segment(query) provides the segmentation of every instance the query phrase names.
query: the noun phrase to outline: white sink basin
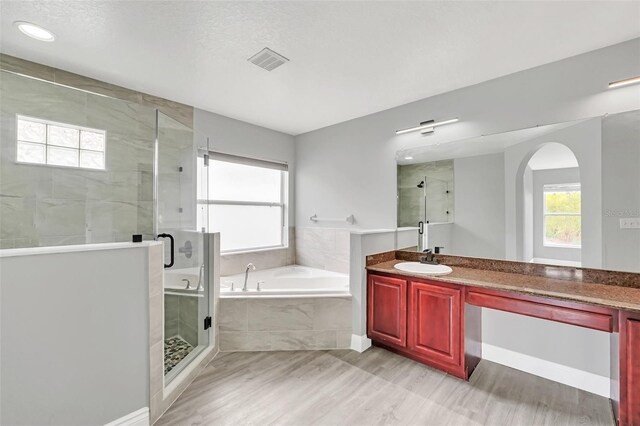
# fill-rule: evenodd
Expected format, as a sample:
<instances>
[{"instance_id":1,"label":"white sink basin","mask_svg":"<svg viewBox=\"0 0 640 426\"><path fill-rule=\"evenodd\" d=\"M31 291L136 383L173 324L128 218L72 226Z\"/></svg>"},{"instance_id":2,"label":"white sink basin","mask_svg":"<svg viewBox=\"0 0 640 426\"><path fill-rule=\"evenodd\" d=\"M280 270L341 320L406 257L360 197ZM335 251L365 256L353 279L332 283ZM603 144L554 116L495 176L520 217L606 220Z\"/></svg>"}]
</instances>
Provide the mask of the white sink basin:
<instances>
[{"instance_id":1,"label":"white sink basin","mask_svg":"<svg viewBox=\"0 0 640 426\"><path fill-rule=\"evenodd\" d=\"M453 271L449 266L437 264L438 265L430 264L426 264L418 262L403 262L395 265L394 268L405 272L420 274L431 275L445 275L449 274Z\"/></svg>"}]
</instances>

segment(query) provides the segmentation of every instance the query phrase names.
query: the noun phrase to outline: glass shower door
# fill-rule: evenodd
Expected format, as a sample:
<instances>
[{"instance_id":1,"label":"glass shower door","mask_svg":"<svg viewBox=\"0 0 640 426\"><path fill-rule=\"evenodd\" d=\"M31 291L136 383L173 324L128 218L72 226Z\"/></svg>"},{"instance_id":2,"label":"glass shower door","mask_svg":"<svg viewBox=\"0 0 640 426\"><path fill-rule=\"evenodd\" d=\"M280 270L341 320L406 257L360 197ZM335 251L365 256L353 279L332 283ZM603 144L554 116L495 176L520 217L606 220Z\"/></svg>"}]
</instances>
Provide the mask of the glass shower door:
<instances>
[{"instance_id":1,"label":"glass shower door","mask_svg":"<svg viewBox=\"0 0 640 426\"><path fill-rule=\"evenodd\" d=\"M157 239L165 239L164 300L165 319L164 326L165 372L165 385L169 382L205 348L209 345L210 314L209 309L209 252L208 235L203 227L198 227L200 210L196 206L196 193L208 190L198 186L198 182L209 182L196 174L207 173L207 168L196 168L198 147L204 138L198 137L192 129L158 111L157 118L155 185L155 228Z\"/></svg>"}]
</instances>

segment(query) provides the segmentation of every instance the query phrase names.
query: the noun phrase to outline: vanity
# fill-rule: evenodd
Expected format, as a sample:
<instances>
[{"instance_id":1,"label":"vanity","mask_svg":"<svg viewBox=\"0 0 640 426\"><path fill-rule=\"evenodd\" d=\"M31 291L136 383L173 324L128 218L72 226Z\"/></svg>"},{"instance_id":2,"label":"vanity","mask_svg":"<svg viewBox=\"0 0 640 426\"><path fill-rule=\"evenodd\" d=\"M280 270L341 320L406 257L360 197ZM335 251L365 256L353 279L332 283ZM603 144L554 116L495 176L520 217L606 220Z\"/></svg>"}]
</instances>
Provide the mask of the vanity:
<instances>
[{"instance_id":1,"label":"vanity","mask_svg":"<svg viewBox=\"0 0 640 426\"><path fill-rule=\"evenodd\" d=\"M465 380L469 379L482 357L481 308L489 308L611 333L611 400L615 418L623 426L640 425L640 274L490 259L435 254L436 261L453 269L448 275L429 275L395 268L399 263L420 261L424 254L413 251L392 251L367 257L367 334L374 344Z\"/></svg>"}]
</instances>

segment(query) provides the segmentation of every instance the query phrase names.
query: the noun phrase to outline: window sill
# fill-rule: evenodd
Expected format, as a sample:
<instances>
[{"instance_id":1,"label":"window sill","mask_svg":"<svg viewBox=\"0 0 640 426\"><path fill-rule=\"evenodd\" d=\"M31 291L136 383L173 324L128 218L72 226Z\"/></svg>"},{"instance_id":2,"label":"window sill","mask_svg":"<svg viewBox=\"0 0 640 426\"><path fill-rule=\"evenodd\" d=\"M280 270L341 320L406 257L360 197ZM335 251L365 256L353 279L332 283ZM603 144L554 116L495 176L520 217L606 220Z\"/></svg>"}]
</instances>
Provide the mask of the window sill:
<instances>
[{"instance_id":1,"label":"window sill","mask_svg":"<svg viewBox=\"0 0 640 426\"><path fill-rule=\"evenodd\" d=\"M288 244L287 245L279 246L268 247L256 249L248 249L244 250L232 251L221 252L220 254L222 257L234 255L244 254L257 253L274 251L279 250L285 250L289 248Z\"/></svg>"},{"instance_id":2,"label":"window sill","mask_svg":"<svg viewBox=\"0 0 640 426\"><path fill-rule=\"evenodd\" d=\"M555 244L543 243L543 247L556 248L578 249L581 249L581 245L569 245Z\"/></svg>"}]
</instances>

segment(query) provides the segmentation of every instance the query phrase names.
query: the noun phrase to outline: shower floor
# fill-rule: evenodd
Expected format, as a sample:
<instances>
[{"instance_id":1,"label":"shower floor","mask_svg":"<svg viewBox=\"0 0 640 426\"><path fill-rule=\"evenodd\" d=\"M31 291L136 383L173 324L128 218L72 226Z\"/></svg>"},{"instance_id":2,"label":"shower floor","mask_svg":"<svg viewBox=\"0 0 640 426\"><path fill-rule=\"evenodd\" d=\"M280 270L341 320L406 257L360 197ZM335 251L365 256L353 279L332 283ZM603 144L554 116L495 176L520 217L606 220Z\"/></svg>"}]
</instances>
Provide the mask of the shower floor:
<instances>
[{"instance_id":1,"label":"shower floor","mask_svg":"<svg viewBox=\"0 0 640 426\"><path fill-rule=\"evenodd\" d=\"M165 376L169 372L182 360L195 348L179 336L176 336L165 339L164 344L164 372Z\"/></svg>"}]
</instances>

